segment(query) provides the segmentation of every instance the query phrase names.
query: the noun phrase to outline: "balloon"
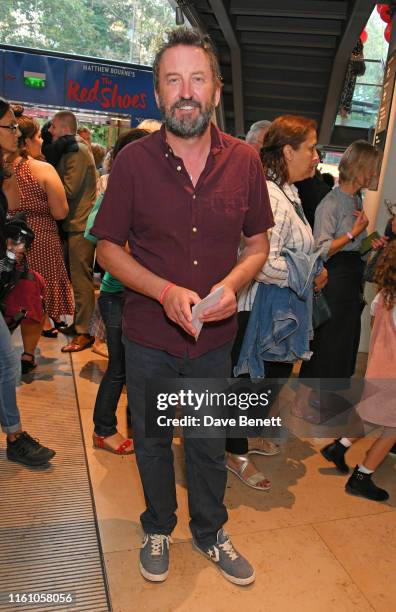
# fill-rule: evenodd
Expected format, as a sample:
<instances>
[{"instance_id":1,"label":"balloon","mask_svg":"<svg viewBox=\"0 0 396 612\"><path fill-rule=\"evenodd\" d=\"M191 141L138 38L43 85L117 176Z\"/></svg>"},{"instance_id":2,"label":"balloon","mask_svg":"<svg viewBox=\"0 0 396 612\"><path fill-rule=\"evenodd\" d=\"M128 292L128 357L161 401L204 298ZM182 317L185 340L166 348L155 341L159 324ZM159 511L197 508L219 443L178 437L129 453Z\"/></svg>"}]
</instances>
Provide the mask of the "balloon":
<instances>
[{"instance_id":1,"label":"balloon","mask_svg":"<svg viewBox=\"0 0 396 612\"><path fill-rule=\"evenodd\" d=\"M360 39L363 45L364 44L367 42L368 38L368 34L366 30L363 30L360 36Z\"/></svg>"},{"instance_id":2,"label":"balloon","mask_svg":"<svg viewBox=\"0 0 396 612\"><path fill-rule=\"evenodd\" d=\"M390 12L390 6L388 5L383 5L379 14L380 14L381 19L386 23L390 23L392 19Z\"/></svg>"},{"instance_id":3,"label":"balloon","mask_svg":"<svg viewBox=\"0 0 396 612\"><path fill-rule=\"evenodd\" d=\"M385 40L389 43L390 41L392 29L392 23L388 23L386 27L384 32L384 36Z\"/></svg>"}]
</instances>

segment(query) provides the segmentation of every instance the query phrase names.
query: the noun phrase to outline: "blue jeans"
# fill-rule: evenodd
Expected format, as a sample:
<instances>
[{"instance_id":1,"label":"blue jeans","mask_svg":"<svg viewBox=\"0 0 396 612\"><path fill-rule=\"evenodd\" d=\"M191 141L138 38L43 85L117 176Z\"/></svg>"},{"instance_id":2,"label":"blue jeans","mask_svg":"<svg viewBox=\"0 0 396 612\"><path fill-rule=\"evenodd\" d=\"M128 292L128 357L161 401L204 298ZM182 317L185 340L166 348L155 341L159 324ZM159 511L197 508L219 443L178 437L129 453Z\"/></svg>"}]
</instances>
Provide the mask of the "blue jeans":
<instances>
[{"instance_id":1,"label":"blue jeans","mask_svg":"<svg viewBox=\"0 0 396 612\"><path fill-rule=\"evenodd\" d=\"M196 359L178 358L160 350L148 348L128 340L124 336L123 341L125 346L127 389L129 403L132 408L132 420L136 458L146 502L146 509L140 517L145 533L170 534L176 525L176 512L177 505L175 484L174 459L172 449L172 434L162 438L146 438L145 433L145 388L146 380L158 377L169 378L187 377L192 378L228 378L231 366L230 351L233 344L229 343ZM217 532L227 520L227 512L223 502L227 477L225 462L225 439L203 439L184 437L184 444L190 519L190 526L194 539L204 547L215 544Z\"/></svg>"},{"instance_id":2,"label":"blue jeans","mask_svg":"<svg viewBox=\"0 0 396 612\"><path fill-rule=\"evenodd\" d=\"M11 336L3 317L0 312L0 424L4 433L14 433L20 431L21 427L20 416L16 400L16 383L19 370L19 363L11 341Z\"/></svg>"},{"instance_id":3,"label":"blue jeans","mask_svg":"<svg viewBox=\"0 0 396 612\"><path fill-rule=\"evenodd\" d=\"M119 293L101 292L98 301L99 309L106 328L106 334L109 357L107 370L104 375L100 384L95 404L93 418L95 427L94 430L97 435L104 436L109 436L117 433L117 423L116 412L121 393L125 382L125 357L124 346L122 342L122 325L123 293Z\"/></svg>"}]
</instances>

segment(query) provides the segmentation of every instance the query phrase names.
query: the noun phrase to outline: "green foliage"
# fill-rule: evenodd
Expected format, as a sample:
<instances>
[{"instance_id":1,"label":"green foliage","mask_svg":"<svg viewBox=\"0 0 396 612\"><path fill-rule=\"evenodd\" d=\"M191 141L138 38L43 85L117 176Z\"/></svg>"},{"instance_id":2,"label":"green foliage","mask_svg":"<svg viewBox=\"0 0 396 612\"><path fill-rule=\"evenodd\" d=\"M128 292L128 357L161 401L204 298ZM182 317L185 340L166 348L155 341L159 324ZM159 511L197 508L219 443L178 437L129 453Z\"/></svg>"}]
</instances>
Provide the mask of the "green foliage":
<instances>
[{"instance_id":1,"label":"green foliage","mask_svg":"<svg viewBox=\"0 0 396 612\"><path fill-rule=\"evenodd\" d=\"M91 130L92 136L92 142L103 145L107 148L108 146L108 139L109 129L107 125L89 125L89 129Z\"/></svg>"},{"instance_id":2,"label":"green foliage","mask_svg":"<svg viewBox=\"0 0 396 612\"><path fill-rule=\"evenodd\" d=\"M163 39L166 30L174 25L174 13L167 0L11 0L0 0L1 19L0 24L0 39L4 43L104 58L138 63L151 65L158 43Z\"/></svg>"}]
</instances>

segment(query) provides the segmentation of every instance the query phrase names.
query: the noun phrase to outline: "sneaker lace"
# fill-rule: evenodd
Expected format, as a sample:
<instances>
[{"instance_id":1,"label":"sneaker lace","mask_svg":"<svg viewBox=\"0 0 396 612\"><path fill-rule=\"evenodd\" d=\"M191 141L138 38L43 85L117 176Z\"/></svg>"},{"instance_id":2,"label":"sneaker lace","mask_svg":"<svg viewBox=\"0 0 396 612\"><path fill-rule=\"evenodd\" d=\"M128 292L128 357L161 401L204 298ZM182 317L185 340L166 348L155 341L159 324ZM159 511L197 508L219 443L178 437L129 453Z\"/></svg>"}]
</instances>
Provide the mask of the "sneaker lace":
<instances>
[{"instance_id":1,"label":"sneaker lace","mask_svg":"<svg viewBox=\"0 0 396 612\"><path fill-rule=\"evenodd\" d=\"M239 556L238 554L233 547L233 546L230 540L228 539L223 543L218 545L229 557L231 561L235 561L238 557Z\"/></svg>"},{"instance_id":2,"label":"sneaker lace","mask_svg":"<svg viewBox=\"0 0 396 612\"><path fill-rule=\"evenodd\" d=\"M151 547L151 555L154 556L158 556L162 554L164 548L165 542L168 547L169 547L169 543L170 537L162 534L152 534L154 535L150 535Z\"/></svg>"},{"instance_id":3,"label":"sneaker lace","mask_svg":"<svg viewBox=\"0 0 396 612\"><path fill-rule=\"evenodd\" d=\"M31 437L27 432L21 432L20 436L18 437L20 438L25 442L26 442L31 445L36 447L40 446L39 440Z\"/></svg>"}]
</instances>

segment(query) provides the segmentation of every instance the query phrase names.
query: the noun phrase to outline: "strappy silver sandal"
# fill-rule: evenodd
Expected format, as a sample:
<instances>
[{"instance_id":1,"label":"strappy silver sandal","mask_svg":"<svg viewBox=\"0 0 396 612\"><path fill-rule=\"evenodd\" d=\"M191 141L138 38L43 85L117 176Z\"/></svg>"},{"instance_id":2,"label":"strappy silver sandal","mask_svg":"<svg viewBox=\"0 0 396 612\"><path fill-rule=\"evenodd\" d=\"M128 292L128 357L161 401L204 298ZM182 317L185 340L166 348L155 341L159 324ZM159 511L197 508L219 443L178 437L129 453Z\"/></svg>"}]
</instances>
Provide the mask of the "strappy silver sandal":
<instances>
[{"instance_id":1,"label":"strappy silver sandal","mask_svg":"<svg viewBox=\"0 0 396 612\"><path fill-rule=\"evenodd\" d=\"M268 491L271 487L270 481L266 478L262 472L257 471L247 478L244 474L246 469L251 462L248 455L236 455L232 454L233 460L237 460L239 464L239 468L235 468L234 466L230 466L226 461L226 468L241 480L245 484L250 487L254 489L264 491ZM265 481L267 484L264 486L258 486L258 483ZM230 454L232 453L227 453L227 459Z\"/></svg>"}]
</instances>

